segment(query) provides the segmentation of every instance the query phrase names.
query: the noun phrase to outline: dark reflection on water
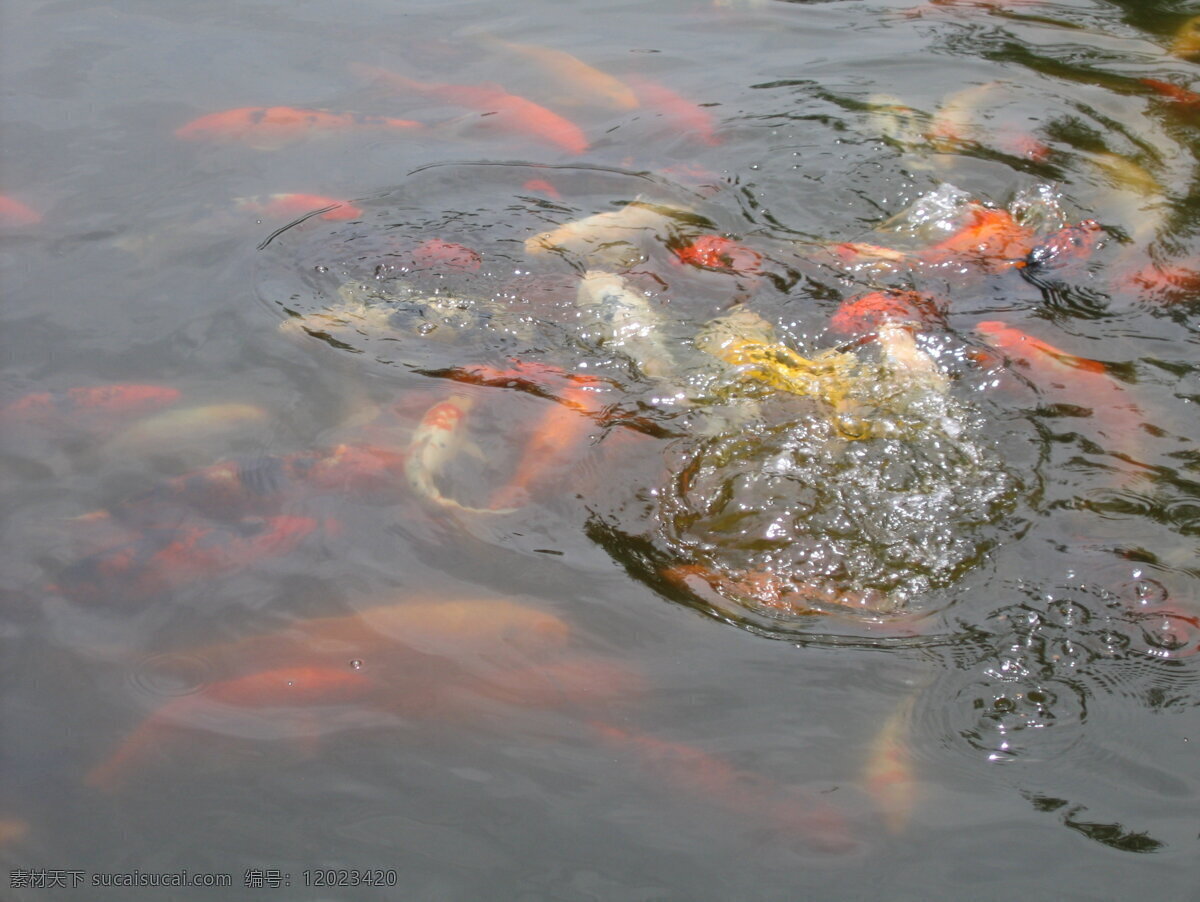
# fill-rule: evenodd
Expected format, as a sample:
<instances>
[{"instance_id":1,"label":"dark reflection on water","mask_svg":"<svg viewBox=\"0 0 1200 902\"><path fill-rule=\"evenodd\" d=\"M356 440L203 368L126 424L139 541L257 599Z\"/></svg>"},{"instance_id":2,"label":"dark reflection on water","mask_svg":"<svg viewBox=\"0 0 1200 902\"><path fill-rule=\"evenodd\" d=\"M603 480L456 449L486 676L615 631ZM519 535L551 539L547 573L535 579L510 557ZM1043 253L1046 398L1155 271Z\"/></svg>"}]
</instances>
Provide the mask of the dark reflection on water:
<instances>
[{"instance_id":1,"label":"dark reflection on water","mask_svg":"<svg viewBox=\"0 0 1200 902\"><path fill-rule=\"evenodd\" d=\"M0 439L3 528L0 851L10 870L230 872L222 897L612 899L863 898L885 884L896 898L1124 898L1151 886L1161 899L1190 898L1195 884L1200 619L1198 549L1196 123L1193 9L1182 3L697 0L667 4L429 3L302 6L22 0L1 13L3 350ZM840 332L845 303L870 294L922 323L915 350ZM830 347L855 354L855 376L781 391L804 370L780 348L811 359ZM395 867L399 889L305 887L304 870ZM913 494L902 463L931 455L936 436L944 459L974 462ZM617 230L526 244L539 233L617 212ZM13 887L4 898L127 898L127 891ZM703 348L769 328L739 365ZM254 867L290 874L290 890L245 886ZM435 429L437 411L464 424L448 438ZM198 887L137 892L191 899ZM721 321L742 308L761 320Z\"/></svg>"}]
</instances>

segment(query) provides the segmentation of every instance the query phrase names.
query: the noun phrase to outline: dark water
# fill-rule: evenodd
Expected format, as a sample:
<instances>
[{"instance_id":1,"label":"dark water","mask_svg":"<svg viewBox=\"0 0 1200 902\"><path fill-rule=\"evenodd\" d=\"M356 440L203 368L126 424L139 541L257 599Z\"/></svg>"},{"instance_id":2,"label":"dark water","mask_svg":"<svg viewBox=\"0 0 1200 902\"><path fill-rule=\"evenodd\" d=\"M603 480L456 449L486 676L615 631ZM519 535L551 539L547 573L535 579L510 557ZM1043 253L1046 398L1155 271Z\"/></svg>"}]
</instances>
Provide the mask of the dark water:
<instances>
[{"instance_id":1,"label":"dark water","mask_svg":"<svg viewBox=\"0 0 1200 902\"><path fill-rule=\"evenodd\" d=\"M26 204L3 223L3 667L0 827L6 898L323 899L1043 899L1194 898L1200 845L1200 613L1196 149L1200 105L1166 86L1191 87L1196 70L1175 36L1197 9L1182 3L1049 2L552 4L529 0L520 9L475 3L299 4L8 2L2 12L3 194ZM902 433L846 440L808 398L739 383L697 347L712 319L749 307L795 352L849 348L869 375L880 353L831 327L843 301L880 289L920 292L934 307L917 346L947 382L929 408L872 393L865 403ZM500 85L575 122L583 138L407 89L369 66L429 82ZM530 235L633 203L650 204L660 218L605 252L529 253ZM465 397L467 449L431 464L433 492L414 490L399 460L430 407ZM479 513L522 465L529 437L581 387L604 409L546 452L511 513ZM175 134L203 115L258 105L359 114L297 134ZM957 256L932 250L976 209L1012 212L1040 250ZM654 328L622 340L612 308L576 301L585 269L623 272ZM639 105L493 40L563 50L642 89ZM230 874L231 888L94 888L98 874L180 872ZM773 571L806 591L784 604L743 581L666 578L673 566L698 563L730 577ZM718 233L751 250L707 268L677 262L689 242ZM316 887L308 870L394 870L396 887ZM978 323L999 321L1096 365L1011 344L997 352ZM318 203L271 207L270 196L295 192L354 202L351 218L300 218ZM68 391L120 384L163 388L144 408ZM78 889L19 887L25 872L81 871ZM473 262L421 244L432 235L483 255ZM644 80L667 86L693 105L666 107ZM482 378L518 360L538 378ZM909 251L900 263L871 254L866 244ZM421 129L382 124L370 116L419 120ZM1099 246L1072 256L1063 236Z\"/></svg>"}]
</instances>

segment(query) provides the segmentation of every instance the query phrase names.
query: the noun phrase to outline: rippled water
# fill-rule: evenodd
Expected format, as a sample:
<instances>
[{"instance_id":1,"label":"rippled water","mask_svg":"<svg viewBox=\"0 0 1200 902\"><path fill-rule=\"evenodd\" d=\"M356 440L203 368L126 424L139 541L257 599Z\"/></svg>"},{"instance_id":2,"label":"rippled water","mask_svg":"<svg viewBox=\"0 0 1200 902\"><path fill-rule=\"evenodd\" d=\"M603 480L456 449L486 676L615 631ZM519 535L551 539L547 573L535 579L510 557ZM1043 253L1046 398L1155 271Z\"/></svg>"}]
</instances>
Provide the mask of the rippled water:
<instances>
[{"instance_id":1,"label":"rippled water","mask_svg":"<svg viewBox=\"0 0 1200 902\"><path fill-rule=\"evenodd\" d=\"M128 889L21 888L24 871L230 873L232 889L138 888L152 898L691 899L928 898L1191 898L1196 881L1200 658L1196 208L1193 189L1199 107L1183 2L722 2L525 4L103 4L10 1L0 15L3 151L0 244L5 304L0 487L5 501L0 850L9 869L4 898L128 898ZM394 869L397 888L308 886L324 868ZM887 315L919 324L890 334ZM275 111L200 118L253 106Z\"/></svg>"}]
</instances>

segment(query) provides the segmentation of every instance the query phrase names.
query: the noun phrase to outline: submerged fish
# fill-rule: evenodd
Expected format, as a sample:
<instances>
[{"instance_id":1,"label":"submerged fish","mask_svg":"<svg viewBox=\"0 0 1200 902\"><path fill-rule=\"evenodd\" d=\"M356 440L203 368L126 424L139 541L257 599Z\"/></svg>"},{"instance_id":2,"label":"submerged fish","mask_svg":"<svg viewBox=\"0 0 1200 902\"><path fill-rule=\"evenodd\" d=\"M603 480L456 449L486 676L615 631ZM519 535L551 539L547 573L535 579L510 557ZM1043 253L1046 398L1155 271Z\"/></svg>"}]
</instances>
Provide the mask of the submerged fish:
<instances>
[{"instance_id":1,"label":"submerged fish","mask_svg":"<svg viewBox=\"0 0 1200 902\"><path fill-rule=\"evenodd\" d=\"M983 321L974 327L988 345L1004 352L1012 364L1026 371L1037 392L1047 400L1073 408L1084 408L1086 416L1092 416L1102 432L1116 444L1115 450L1127 455L1136 450L1130 446L1131 437L1139 432L1144 419L1144 414L1125 389L1110 375L1107 365L1100 361L1075 355L1060 349L1017 328L998 321Z\"/></svg>"},{"instance_id":2,"label":"submerged fish","mask_svg":"<svg viewBox=\"0 0 1200 902\"><path fill-rule=\"evenodd\" d=\"M553 93L549 102L559 105L593 105L620 111L635 109L639 102L632 90L618 79L561 50L535 45L512 42L481 32L474 38L484 45L525 61L537 68L547 80L544 88Z\"/></svg>"},{"instance_id":3,"label":"submerged fish","mask_svg":"<svg viewBox=\"0 0 1200 902\"><path fill-rule=\"evenodd\" d=\"M383 84L395 91L433 98L445 103L474 110L487 116L489 124L520 136L536 138L573 154L583 153L588 147L587 137L577 125L564 117L523 97L509 93L496 84L470 85L419 81L382 68L353 64L351 69L361 77Z\"/></svg>"},{"instance_id":4,"label":"submerged fish","mask_svg":"<svg viewBox=\"0 0 1200 902\"><path fill-rule=\"evenodd\" d=\"M20 201L7 195L0 195L0 225L15 226L32 225L41 222L43 216L37 211Z\"/></svg>"},{"instance_id":5,"label":"submerged fish","mask_svg":"<svg viewBox=\"0 0 1200 902\"><path fill-rule=\"evenodd\" d=\"M90 770L84 778L85 785L105 791L114 791L134 768L141 766L152 751L161 747L167 735L178 730L201 725L207 720L220 716L223 709L310 708L314 706L342 705L366 698L376 685L366 675L355 670L348 663L338 667L300 666L267 670L208 685L197 693L170 699L152 713L113 753Z\"/></svg>"},{"instance_id":6,"label":"submerged fish","mask_svg":"<svg viewBox=\"0 0 1200 902\"><path fill-rule=\"evenodd\" d=\"M243 141L256 149L273 149L316 133L368 129L380 129L410 131L425 128L421 122L366 114L332 112L323 110L278 106L239 108L205 115L174 130L175 137L188 140L223 141Z\"/></svg>"},{"instance_id":7,"label":"submerged fish","mask_svg":"<svg viewBox=\"0 0 1200 902\"><path fill-rule=\"evenodd\" d=\"M716 134L716 120L704 107L686 98L657 81L639 76L630 75L625 79L635 92L642 107L660 116L674 129L692 134L705 144L714 146L721 143L721 138Z\"/></svg>"},{"instance_id":8,"label":"submerged fish","mask_svg":"<svg viewBox=\"0 0 1200 902\"><path fill-rule=\"evenodd\" d=\"M89 771L86 784L109 792L115 789L177 730L188 728L221 731L238 722L254 725L257 733L281 733L317 708L351 705L413 716L454 717L469 712L482 697L533 705L578 702L603 671L565 669L551 659L565 648L569 633L568 625L554 613L500 597L483 599L417 600L375 606L353 614L298 620L285 629L185 653L222 677L194 694L169 700L149 715L113 752ZM568 683L566 693L545 687L546 680Z\"/></svg>"},{"instance_id":9,"label":"submerged fish","mask_svg":"<svg viewBox=\"0 0 1200 902\"><path fill-rule=\"evenodd\" d=\"M257 197L239 198L235 201L238 207L260 216L275 217L297 217L325 208L330 208L318 214L318 218L332 221L349 220L361 217L362 210L348 202L331 197L313 194L297 193L277 193L264 198Z\"/></svg>"},{"instance_id":10,"label":"submerged fish","mask_svg":"<svg viewBox=\"0 0 1200 902\"><path fill-rule=\"evenodd\" d=\"M637 733L610 724L592 721L588 724L598 738L618 752L636 757L655 777L690 793L699 793L705 799L757 824L765 825L780 841L798 840L804 845L823 852L844 854L853 851L859 844L850 833L844 812L812 793L803 793L755 773L738 769L727 762L694 746Z\"/></svg>"},{"instance_id":11,"label":"submerged fish","mask_svg":"<svg viewBox=\"0 0 1200 902\"><path fill-rule=\"evenodd\" d=\"M321 525L316 519L302 516L275 516L248 519L230 524L202 525L194 522L151 529L136 539L101 551L69 567L50 589L79 601L98 601L107 603L142 602L187 585L240 570L260 560L287 555Z\"/></svg>"},{"instance_id":12,"label":"submerged fish","mask_svg":"<svg viewBox=\"0 0 1200 902\"><path fill-rule=\"evenodd\" d=\"M32 393L0 408L0 422L20 421L54 424L96 426L124 421L129 418L146 415L176 402L181 396L181 391L170 387L148 384L112 384L99 386L77 387L61 391Z\"/></svg>"},{"instance_id":13,"label":"submerged fish","mask_svg":"<svg viewBox=\"0 0 1200 902\"><path fill-rule=\"evenodd\" d=\"M871 743L862 775L865 788L883 817L885 825L892 834L901 834L911 819L917 796L917 782L907 736L914 706L914 698L909 698L891 713Z\"/></svg>"},{"instance_id":14,"label":"submerged fish","mask_svg":"<svg viewBox=\"0 0 1200 902\"><path fill-rule=\"evenodd\" d=\"M482 508L465 505L444 494L436 483L437 477L460 452L468 451L481 458L483 452L465 439L465 418L474 405L474 399L469 395L458 393L430 408L417 426L409 446L405 469L410 485L421 497L442 507L464 513L477 514L493 514L510 513L512 508Z\"/></svg>"},{"instance_id":15,"label":"submerged fish","mask_svg":"<svg viewBox=\"0 0 1200 902\"><path fill-rule=\"evenodd\" d=\"M1173 55L1187 59L1192 59L1200 54L1200 16L1195 16L1185 21L1178 30L1170 47L1170 51Z\"/></svg>"},{"instance_id":16,"label":"submerged fish","mask_svg":"<svg viewBox=\"0 0 1200 902\"><path fill-rule=\"evenodd\" d=\"M137 421L108 445L108 450L113 453L158 452L168 449L184 449L194 443L220 436L226 436L241 429L264 424L269 418L267 411L256 405L241 403L220 403L172 410Z\"/></svg>"}]
</instances>

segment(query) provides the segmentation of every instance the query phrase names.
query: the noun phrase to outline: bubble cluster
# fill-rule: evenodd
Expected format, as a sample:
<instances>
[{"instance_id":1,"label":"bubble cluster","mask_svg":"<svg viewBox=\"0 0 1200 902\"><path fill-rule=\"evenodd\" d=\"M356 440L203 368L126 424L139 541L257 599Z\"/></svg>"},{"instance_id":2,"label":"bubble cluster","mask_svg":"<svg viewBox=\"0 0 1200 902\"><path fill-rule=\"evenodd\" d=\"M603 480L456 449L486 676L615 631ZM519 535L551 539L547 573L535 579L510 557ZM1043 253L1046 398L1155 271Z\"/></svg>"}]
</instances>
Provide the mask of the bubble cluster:
<instances>
[{"instance_id":1,"label":"bubble cluster","mask_svg":"<svg viewBox=\"0 0 1200 902\"><path fill-rule=\"evenodd\" d=\"M862 384L877 395L860 405L870 426L863 438L847 438L846 424L814 399L780 422L766 417L741 428L725 430L701 442L689 441L682 451L684 458L664 493L661 539L673 554L728 579L720 584L736 603L784 617L844 606L875 615L903 611L931 591L949 586L978 564L1006 532L1006 517L1022 491L1021 481L979 437L977 415L966 405L942 394L897 392L885 373L875 371ZM801 604L782 607L748 586L764 574L770 574L774 595L795 596Z\"/></svg>"}]
</instances>

